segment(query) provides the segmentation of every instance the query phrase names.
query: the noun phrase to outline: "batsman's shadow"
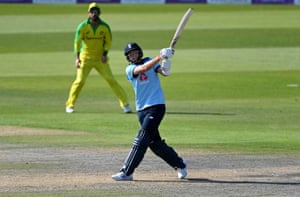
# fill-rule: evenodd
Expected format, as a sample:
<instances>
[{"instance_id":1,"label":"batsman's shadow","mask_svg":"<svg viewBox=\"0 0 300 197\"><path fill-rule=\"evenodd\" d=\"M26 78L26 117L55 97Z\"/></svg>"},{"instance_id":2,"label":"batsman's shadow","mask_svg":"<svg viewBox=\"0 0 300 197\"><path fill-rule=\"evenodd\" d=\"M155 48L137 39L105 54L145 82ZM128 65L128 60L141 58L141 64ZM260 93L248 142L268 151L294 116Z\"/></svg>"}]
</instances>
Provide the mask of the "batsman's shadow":
<instances>
[{"instance_id":1,"label":"batsman's shadow","mask_svg":"<svg viewBox=\"0 0 300 197\"><path fill-rule=\"evenodd\" d=\"M246 181L240 180L242 181L223 180L218 180L202 178L185 178L187 179L179 180L134 180L137 182L151 182L153 183L158 182L162 182L167 183L165 182L176 183L204 183L223 184L249 184L266 185L293 185L297 186L300 185L300 182L285 182L267 181Z\"/></svg>"},{"instance_id":2,"label":"batsman's shadow","mask_svg":"<svg viewBox=\"0 0 300 197\"><path fill-rule=\"evenodd\" d=\"M183 115L205 115L220 116L232 116L237 114L232 113L228 113L212 112L168 112L170 111L166 112L166 114Z\"/></svg>"},{"instance_id":3,"label":"batsman's shadow","mask_svg":"<svg viewBox=\"0 0 300 197\"><path fill-rule=\"evenodd\" d=\"M186 181L190 183L209 183L226 184L257 184L262 185L260 184L273 185L300 185L300 182L286 182L268 181L246 181L240 180L242 181L223 180L218 180L202 178L187 178Z\"/></svg>"}]
</instances>

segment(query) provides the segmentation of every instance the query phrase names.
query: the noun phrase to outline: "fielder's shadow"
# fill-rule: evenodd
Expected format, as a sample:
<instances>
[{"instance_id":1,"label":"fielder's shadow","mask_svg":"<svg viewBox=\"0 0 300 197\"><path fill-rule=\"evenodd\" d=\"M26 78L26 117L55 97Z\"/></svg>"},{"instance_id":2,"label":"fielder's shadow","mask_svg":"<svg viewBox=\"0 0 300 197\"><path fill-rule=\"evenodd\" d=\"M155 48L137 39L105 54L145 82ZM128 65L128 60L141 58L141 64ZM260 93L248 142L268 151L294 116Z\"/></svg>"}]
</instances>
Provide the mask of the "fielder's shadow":
<instances>
[{"instance_id":1,"label":"fielder's shadow","mask_svg":"<svg viewBox=\"0 0 300 197\"><path fill-rule=\"evenodd\" d=\"M296 185L294 186L300 185L300 182L281 182L263 181L233 181L221 180L217 180L202 178L185 178L187 179L179 180L135 180L133 181L140 182L153 182L151 183L158 182L162 182L167 183L165 182L176 183L206 183L223 184L248 184L267 185Z\"/></svg>"}]
</instances>

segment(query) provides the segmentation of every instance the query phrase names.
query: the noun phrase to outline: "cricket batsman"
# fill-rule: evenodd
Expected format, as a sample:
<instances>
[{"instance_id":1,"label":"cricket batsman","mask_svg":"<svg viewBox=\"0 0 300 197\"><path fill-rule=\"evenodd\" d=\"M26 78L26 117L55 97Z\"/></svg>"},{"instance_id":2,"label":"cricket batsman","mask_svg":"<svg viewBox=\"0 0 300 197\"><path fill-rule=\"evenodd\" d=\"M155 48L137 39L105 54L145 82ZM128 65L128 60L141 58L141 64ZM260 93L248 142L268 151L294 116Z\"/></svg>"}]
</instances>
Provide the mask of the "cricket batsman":
<instances>
[{"instance_id":1,"label":"cricket batsman","mask_svg":"<svg viewBox=\"0 0 300 197\"><path fill-rule=\"evenodd\" d=\"M148 148L152 149L152 152L162 159L178 172L178 178L182 179L187 176L187 161L184 159L178 156L177 152L162 139L160 135L159 128L161 122L165 114L166 107L165 104L165 100L163 90L160 83L159 75L166 76L170 75L171 69L171 65L170 58L173 56L174 50L170 48L165 48L160 51L160 55L154 58L148 57L143 57L143 49L135 42L129 42L124 49L124 54L129 64L126 68L126 74L134 89L136 100L136 108L140 127L133 141L131 150L129 152L127 157L124 162L124 164L117 174L112 175L112 179L119 181L132 181L134 172L143 159Z\"/></svg>"}]
</instances>

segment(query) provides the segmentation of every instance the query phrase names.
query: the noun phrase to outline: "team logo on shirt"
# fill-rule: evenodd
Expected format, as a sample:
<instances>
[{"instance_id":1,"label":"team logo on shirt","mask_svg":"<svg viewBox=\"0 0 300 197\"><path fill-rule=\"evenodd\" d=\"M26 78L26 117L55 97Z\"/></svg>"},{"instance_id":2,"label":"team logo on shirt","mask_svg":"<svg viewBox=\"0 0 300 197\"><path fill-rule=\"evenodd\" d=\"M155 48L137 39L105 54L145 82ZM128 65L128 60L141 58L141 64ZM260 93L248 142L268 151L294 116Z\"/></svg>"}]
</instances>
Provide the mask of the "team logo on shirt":
<instances>
[{"instance_id":1,"label":"team logo on shirt","mask_svg":"<svg viewBox=\"0 0 300 197\"><path fill-rule=\"evenodd\" d=\"M85 35L85 39L88 40L98 40L103 39L104 33L104 31L97 32L99 33L95 35L94 33L90 31L86 31Z\"/></svg>"},{"instance_id":2,"label":"team logo on shirt","mask_svg":"<svg viewBox=\"0 0 300 197\"><path fill-rule=\"evenodd\" d=\"M141 73L139 77L139 80L141 81L145 81L149 78L148 77L145 73Z\"/></svg>"}]
</instances>

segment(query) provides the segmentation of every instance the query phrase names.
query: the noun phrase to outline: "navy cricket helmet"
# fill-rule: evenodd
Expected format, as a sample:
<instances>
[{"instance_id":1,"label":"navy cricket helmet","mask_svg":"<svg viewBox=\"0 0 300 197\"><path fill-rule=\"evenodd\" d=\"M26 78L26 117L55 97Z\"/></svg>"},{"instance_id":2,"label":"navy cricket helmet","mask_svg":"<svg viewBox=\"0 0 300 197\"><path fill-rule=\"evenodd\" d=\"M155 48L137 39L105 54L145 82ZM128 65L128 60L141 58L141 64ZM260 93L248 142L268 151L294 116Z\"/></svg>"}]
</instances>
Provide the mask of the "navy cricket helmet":
<instances>
[{"instance_id":1,"label":"navy cricket helmet","mask_svg":"<svg viewBox=\"0 0 300 197\"><path fill-rule=\"evenodd\" d=\"M133 42L129 42L129 44L128 42L124 48L124 54L129 62L128 55L128 53L132 51L137 50L139 51L139 58L137 59L141 59L143 56L143 51L142 49L137 43Z\"/></svg>"}]
</instances>

